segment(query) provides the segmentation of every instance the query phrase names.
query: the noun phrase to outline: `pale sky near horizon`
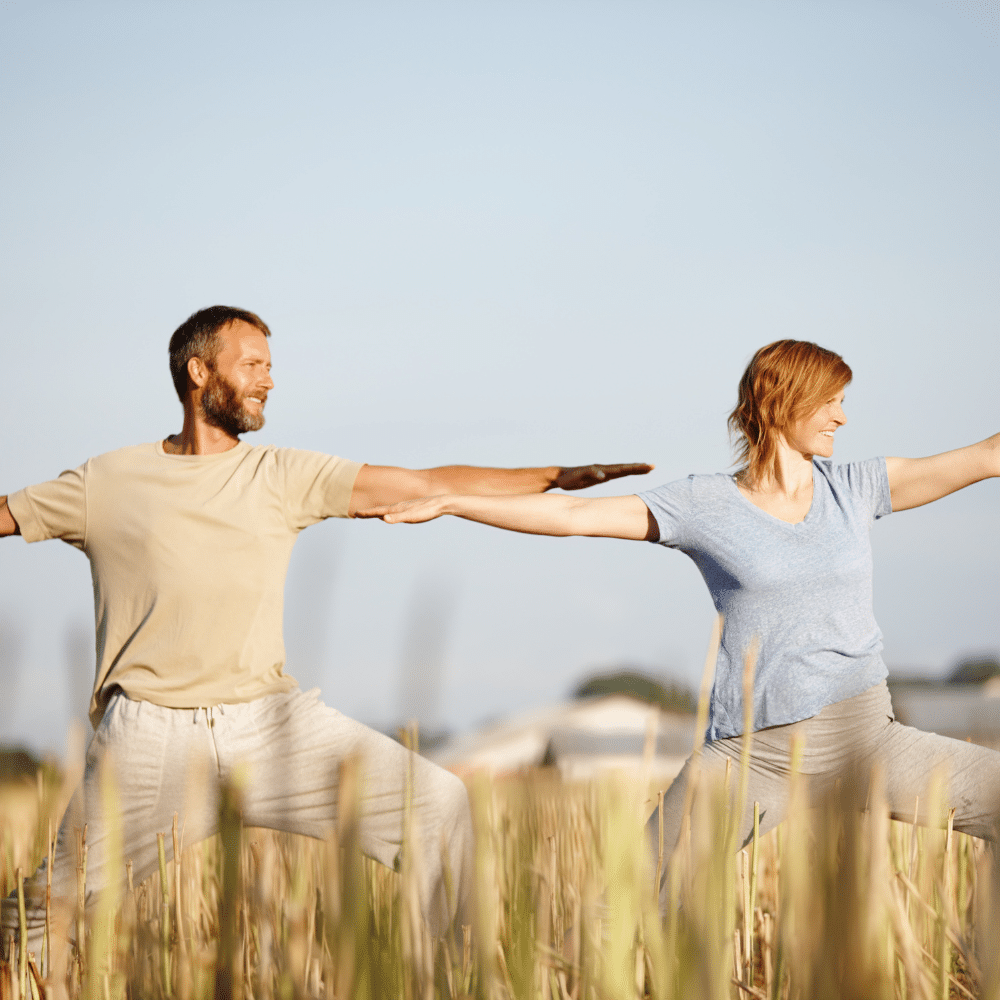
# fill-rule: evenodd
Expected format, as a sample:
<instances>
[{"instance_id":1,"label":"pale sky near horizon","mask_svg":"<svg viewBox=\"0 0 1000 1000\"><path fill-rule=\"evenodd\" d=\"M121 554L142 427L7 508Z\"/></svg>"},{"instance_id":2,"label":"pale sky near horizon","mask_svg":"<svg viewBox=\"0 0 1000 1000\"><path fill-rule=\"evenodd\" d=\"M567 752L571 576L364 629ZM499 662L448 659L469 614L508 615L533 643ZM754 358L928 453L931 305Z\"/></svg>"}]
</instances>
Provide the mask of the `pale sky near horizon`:
<instances>
[{"instance_id":1,"label":"pale sky near horizon","mask_svg":"<svg viewBox=\"0 0 1000 1000\"><path fill-rule=\"evenodd\" d=\"M965 2L630 2L275 4L13 3L0 6L0 98L5 134L0 191L0 292L5 382L0 399L0 494L53 477L91 455L176 432L181 421L165 363L168 335L194 309L218 302L254 309L271 324L275 383L264 430L250 439L326 451L373 463L537 465L647 460L658 467L646 481L619 482L595 492L623 492L730 465L725 425L739 375L755 348L780 336L812 339L843 354L854 370L835 458L932 454L999 431L1000 17L995 4ZM287 670L347 714L382 725L410 714L453 728L562 697L588 671L627 662L697 684L711 625L712 605L694 565L682 554L635 542L523 537L449 519L420 527L341 521L310 527L296 546L286 592ZM875 525L876 607L890 667L940 674L961 655L1000 650L1000 480ZM92 598L87 560L65 544L0 541L0 740L59 750L93 650Z\"/></svg>"}]
</instances>

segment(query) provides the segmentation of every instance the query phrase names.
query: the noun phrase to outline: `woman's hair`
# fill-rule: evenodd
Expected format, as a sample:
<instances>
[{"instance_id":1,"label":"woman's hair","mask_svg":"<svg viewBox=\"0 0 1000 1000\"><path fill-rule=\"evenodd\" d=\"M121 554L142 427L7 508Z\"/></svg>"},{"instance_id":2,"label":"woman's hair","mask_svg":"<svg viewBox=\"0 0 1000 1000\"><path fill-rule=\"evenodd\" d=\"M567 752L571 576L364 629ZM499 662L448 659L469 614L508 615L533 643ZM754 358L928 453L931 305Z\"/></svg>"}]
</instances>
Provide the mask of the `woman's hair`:
<instances>
[{"instance_id":1,"label":"woman's hair","mask_svg":"<svg viewBox=\"0 0 1000 1000\"><path fill-rule=\"evenodd\" d=\"M778 437L795 422L813 413L834 394L852 381L852 371L839 355L810 342L791 340L780 340L759 349L754 355L740 380L737 405L729 416L728 425L744 481L752 485L776 471Z\"/></svg>"}]
</instances>

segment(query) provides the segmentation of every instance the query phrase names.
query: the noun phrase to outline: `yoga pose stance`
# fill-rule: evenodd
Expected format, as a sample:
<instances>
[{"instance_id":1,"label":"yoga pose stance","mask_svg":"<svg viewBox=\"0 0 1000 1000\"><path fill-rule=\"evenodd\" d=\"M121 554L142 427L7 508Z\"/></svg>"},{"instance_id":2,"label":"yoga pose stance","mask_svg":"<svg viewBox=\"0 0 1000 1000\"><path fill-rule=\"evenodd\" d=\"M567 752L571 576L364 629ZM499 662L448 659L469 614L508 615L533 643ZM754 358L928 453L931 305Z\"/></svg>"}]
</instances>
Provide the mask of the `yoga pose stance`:
<instances>
[{"instance_id":1,"label":"yoga pose stance","mask_svg":"<svg viewBox=\"0 0 1000 1000\"><path fill-rule=\"evenodd\" d=\"M265 402L273 387L267 325L252 312L218 305L193 314L170 339L170 369L185 414L180 434L96 457L56 479L0 498L0 536L22 535L29 543L57 537L85 552L91 563L95 595L97 671L89 716L96 730L87 752L85 775L60 826L53 868L55 901L76 899L76 829L86 826L88 903L112 879L124 880L125 869L108 870L109 826L101 808L101 763L110 763L120 796L124 854L138 882L158 868L157 833L170 831L174 813L179 813L188 845L216 830L218 788L239 766L248 769L242 810L245 823L323 838L337 819L338 763L351 756L360 759L360 842L363 852L390 867L399 860L407 769L413 768L412 808L421 858L416 866L422 908L433 930L442 933L465 902L470 882L471 824L466 791L460 779L322 703L285 673L282 622L284 580L293 545L300 530L327 517L350 517L359 509L434 493L513 494L582 487L651 469L646 465L498 469L451 466L418 471L361 464L321 453L243 443L239 435L263 427ZM41 868L26 885L29 946L39 957L47 876ZM18 926L17 899L2 901L3 943ZM203 778L205 793L200 799L188 791L191 777Z\"/></svg>"},{"instance_id":2,"label":"yoga pose stance","mask_svg":"<svg viewBox=\"0 0 1000 1000\"><path fill-rule=\"evenodd\" d=\"M841 403L853 373L839 355L808 342L782 340L758 350L745 371L729 424L738 446L740 467L736 474L693 475L636 495L603 498L438 496L357 512L389 522L421 522L447 513L511 530L550 535L586 535L650 541L685 552L700 569L723 621L701 768L723 774L728 758L738 768L744 741L743 670L745 654L756 644L749 792L740 840L751 835L753 802L759 802L762 833L776 826L785 812L791 741L798 733L805 737L802 769L815 792L830 788L847 765L881 765L889 807L895 816L913 821L917 796L924 796L928 777L940 767L948 777L955 829L994 840L1000 811L1000 752L906 727L894 721L882 658L882 637L873 616L870 526L890 513L924 505L969 485L1000 474L1000 434L968 447L926 458L878 458L843 465L831 462L835 432L847 421ZM669 854L679 835L691 762L690 758L663 798L664 847Z\"/></svg>"}]
</instances>

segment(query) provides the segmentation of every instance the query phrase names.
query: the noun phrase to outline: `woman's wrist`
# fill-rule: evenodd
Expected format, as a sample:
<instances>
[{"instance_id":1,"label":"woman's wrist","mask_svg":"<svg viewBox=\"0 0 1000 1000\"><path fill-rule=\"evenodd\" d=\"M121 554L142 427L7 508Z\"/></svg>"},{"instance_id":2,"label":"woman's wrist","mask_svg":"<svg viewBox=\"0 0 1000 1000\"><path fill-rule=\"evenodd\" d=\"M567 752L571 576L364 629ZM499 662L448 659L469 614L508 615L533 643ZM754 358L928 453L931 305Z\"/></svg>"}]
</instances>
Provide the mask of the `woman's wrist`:
<instances>
[{"instance_id":1,"label":"woman's wrist","mask_svg":"<svg viewBox=\"0 0 1000 1000\"><path fill-rule=\"evenodd\" d=\"M995 477L1000 477L1000 432L990 437L986 442L990 445L991 457L992 475Z\"/></svg>"},{"instance_id":2,"label":"woman's wrist","mask_svg":"<svg viewBox=\"0 0 1000 1000\"><path fill-rule=\"evenodd\" d=\"M441 496L438 500L439 516L444 515L450 515L461 516L463 511L462 500L468 499L460 495L449 494Z\"/></svg>"}]
</instances>

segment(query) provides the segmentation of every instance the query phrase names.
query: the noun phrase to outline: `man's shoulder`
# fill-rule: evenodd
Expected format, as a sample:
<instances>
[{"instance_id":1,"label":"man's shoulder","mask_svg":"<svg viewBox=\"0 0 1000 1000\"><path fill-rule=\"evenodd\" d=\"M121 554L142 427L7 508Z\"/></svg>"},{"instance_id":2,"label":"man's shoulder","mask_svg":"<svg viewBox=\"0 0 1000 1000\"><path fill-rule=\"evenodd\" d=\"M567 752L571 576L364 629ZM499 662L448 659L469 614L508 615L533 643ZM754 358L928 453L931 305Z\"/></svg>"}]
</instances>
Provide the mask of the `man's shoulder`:
<instances>
[{"instance_id":1,"label":"man's shoulder","mask_svg":"<svg viewBox=\"0 0 1000 1000\"><path fill-rule=\"evenodd\" d=\"M126 470L155 459L157 452L157 443L152 441L147 443L126 446L107 452L101 453L88 459L85 465L90 471L101 473L119 470Z\"/></svg>"},{"instance_id":2,"label":"man's shoulder","mask_svg":"<svg viewBox=\"0 0 1000 1000\"><path fill-rule=\"evenodd\" d=\"M324 466L331 463L336 464L345 463L359 466L364 463L358 463L339 455L330 452L294 447L280 446L272 444L250 446L246 454L248 458L258 461L267 461L286 466Z\"/></svg>"}]
</instances>

